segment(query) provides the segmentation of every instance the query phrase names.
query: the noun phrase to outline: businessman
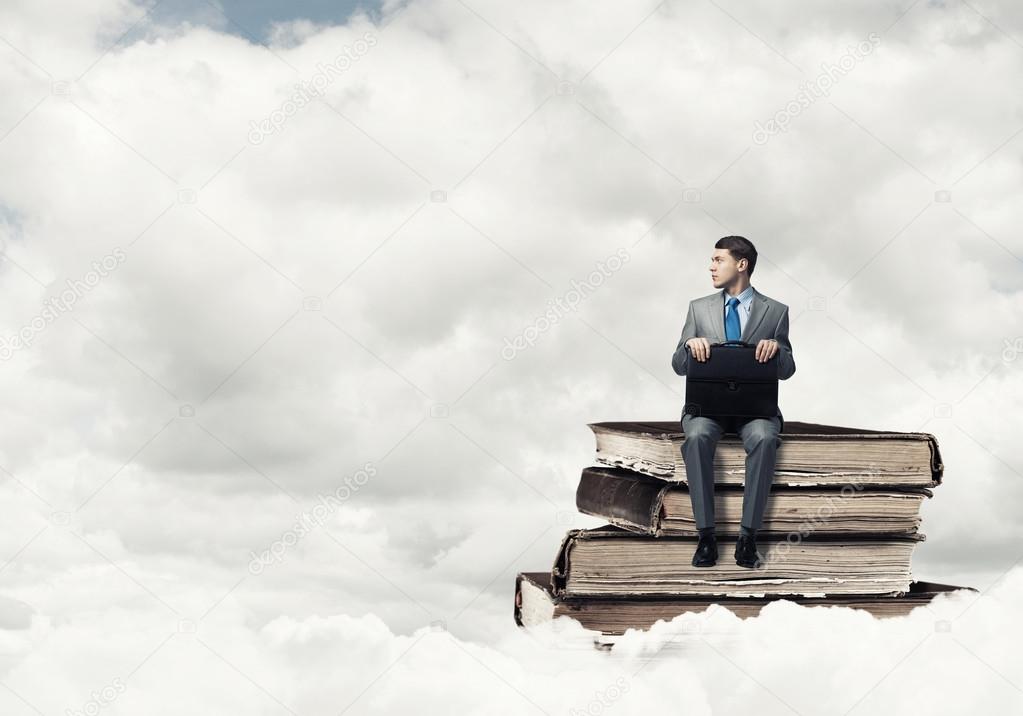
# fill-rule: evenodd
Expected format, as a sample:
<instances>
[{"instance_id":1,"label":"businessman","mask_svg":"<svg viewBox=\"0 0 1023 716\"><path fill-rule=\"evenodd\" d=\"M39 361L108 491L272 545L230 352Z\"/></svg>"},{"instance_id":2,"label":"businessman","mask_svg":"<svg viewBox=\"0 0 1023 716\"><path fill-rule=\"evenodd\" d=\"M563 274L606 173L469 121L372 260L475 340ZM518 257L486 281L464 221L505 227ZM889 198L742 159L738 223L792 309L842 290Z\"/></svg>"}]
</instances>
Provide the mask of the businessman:
<instances>
[{"instance_id":1,"label":"businessman","mask_svg":"<svg viewBox=\"0 0 1023 716\"><path fill-rule=\"evenodd\" d=\"M778 378L789 379L796 370L788 335L789 321L787 306L758 292L749 282L757 261L757 251L749 240L738 235L718 239L711 259L710 272L714 287L720 291L691 301L680 339L672 358L672 366L676 374L685 376L690 360L705 362L710 358L711 343L737 339L756 346L754 360L766 362L777 356ZM724 432L738 433L746 450L744 493L740 532L735 549L736 564L748 568L758 568L764 561L756 546L756 532L760 529L774 475L776 456L784 421L781 410L772 418L737 418L721 421L708 417L682 414L682 428L685 436L681 449L687 473L688 483L699 539L692 561L694 567L713 567L718 557L714 521L714 486L713 463L717 445Z\"/></svg>"}]
</instances>

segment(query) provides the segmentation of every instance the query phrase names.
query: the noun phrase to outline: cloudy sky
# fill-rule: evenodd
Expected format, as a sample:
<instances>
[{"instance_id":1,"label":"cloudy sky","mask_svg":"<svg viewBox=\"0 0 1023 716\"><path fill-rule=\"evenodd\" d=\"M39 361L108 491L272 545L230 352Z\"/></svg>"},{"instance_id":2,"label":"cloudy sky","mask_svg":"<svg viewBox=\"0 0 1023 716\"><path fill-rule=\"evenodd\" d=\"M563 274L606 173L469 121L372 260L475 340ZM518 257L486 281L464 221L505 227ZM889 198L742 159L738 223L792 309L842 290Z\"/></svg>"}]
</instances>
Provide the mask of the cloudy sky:
<instances>
[{"instance_id":1,"label":"cloudy sky","mask_svg":"<svg viewBox=\"0 0 1023 716\"><path fill-rule=\"evenodd\" d=\"M0 709L4 714L387 713L401 708L498 713L584 711L613 687L626 693L599 708L625 713L684 702L695 714L759 703L773 713L861 712L923 701L938 713L963 703L1020 706L1023 670L1010 647L1023 637L1023 461L1017 452L1023 346L1022 137L1023 11L1010 2L866 2L847 7L789 3L422 0L376 2L6 1L0 13L0 292L0 490L6 510L0 541ZM575 481L592 457L591 421L678 419L685 385L669 366L689 300L713 292L707 269L716 238L745 234L761 252L752 285L789 306L796 374L780 386L785 419L935 434L946 462L945 482L923 508L925 540L913 557L915 578L976 587L901 621L877 622L848 611L779 607L746 624L719 612L693 628L635 635L612 654L593 652L573 626L523 635L511 621L514 573L548 569L566 529L600 524L574 511ZM843 641L841 661L819 658Z\"/></svg>"}]
</instances>

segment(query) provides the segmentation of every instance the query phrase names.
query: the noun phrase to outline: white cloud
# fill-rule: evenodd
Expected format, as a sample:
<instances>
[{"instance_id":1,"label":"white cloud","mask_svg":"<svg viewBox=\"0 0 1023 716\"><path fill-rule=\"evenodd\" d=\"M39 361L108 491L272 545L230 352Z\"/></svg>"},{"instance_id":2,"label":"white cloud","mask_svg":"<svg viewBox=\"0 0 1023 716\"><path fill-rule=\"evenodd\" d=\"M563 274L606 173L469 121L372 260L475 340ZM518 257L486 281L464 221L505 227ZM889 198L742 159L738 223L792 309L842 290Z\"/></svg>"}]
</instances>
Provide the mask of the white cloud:
<instances>
[{"instance_id":1,"label":"white cloud","mask_svg":"<svg viewBox=\"0 0 1023 716\"><path fill-rule=\"evenodd\" d=\"M649 632L628 632L609 653L592 648L595 635L567 618L525 632L507 627L507 619L491 624L495 632L487 645L461 640L439 623L398 636L374 615L280 616L256 628L238 601L230 597L196 631L140 612L98 612L92 619L59 624L36 619L30 632L36 647L5 675L5 682L44 711L58 711L121 679L126 688L110 704L111 713L220 713L244 706L256 713L393 713L404 710L451 713L587 713L642 713L658 707L705 713L758 709L768 713L897 713L917 707L950 714L972 707L1011 709L1020 706L1021 665L1012 655L1021 634L1020 596L1023 589L1023 570L1016 569L982 595L960 592L945 596L905 617L877 621L864 612L840 608L805 608L786 601L767 606L760 618L741 620L720 606L706 615L688 615L655 625ZM9 693L3 693L5 712L18 713L23 706ZM20 650L27 652L27 637L21 637Z\"/></svg>"}]
</instances>

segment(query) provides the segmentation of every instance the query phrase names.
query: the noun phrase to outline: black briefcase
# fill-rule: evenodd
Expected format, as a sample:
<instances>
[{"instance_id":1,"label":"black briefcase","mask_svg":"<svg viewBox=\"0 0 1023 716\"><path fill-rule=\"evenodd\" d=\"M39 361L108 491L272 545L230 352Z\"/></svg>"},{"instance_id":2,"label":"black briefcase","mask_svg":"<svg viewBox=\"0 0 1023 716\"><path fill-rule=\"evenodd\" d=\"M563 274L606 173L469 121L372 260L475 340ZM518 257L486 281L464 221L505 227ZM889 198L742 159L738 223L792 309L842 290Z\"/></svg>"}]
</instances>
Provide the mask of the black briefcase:
<instances>
[{"instance_id":1,"label":"black briefcase","mask_svg":"<svg viewBox=\"0 0 1023 716\"><path fill-rule=\"evenodd\" d=\"M756 346L739 341L711 344L710 358L702 363L689 356L687 369L685 413L719 419L736 418L772 418L778 415L778 374L777 355L762 363L755 359Z\"/></svg>"}]
</instances>

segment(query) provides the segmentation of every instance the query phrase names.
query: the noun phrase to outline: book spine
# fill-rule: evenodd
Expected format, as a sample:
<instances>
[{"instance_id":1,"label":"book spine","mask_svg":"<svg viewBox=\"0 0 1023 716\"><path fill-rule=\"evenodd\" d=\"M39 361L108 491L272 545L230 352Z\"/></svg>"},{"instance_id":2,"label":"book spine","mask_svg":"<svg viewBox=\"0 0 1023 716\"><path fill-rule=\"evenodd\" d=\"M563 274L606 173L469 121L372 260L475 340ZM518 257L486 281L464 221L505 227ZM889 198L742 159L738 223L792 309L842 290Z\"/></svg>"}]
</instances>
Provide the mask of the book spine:
<instances>
[{"instance_id":1,"label":"book spine","mask_svg":"<svg viewBox=\"0 0 1023 716\"><path fill-rule=\"evenodd\" d=\"M615 471L587 468L582 471L576 494L576 505L580 512L600 517L615 525L644 534L655 534L658 530L663 497L669 486L664 483Z\"/></svg>"},{"instance_id":2,"label":"book spine","mask_svg":"<svg viewBox=\"0 0 1023 716\"><path fill-rule=\"evenodd\" d=\"M556 555L550 578L551 592L556 596L561 595L564 591L566 584L568 572L569 556L569 552L576 537L582 530L570 530L563 539Z\"/></svg>"}]
</instances>

